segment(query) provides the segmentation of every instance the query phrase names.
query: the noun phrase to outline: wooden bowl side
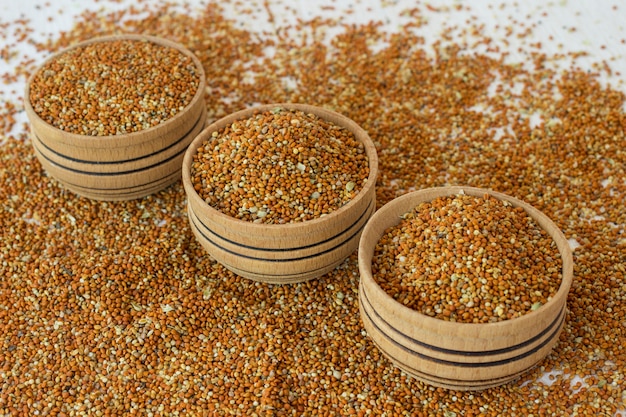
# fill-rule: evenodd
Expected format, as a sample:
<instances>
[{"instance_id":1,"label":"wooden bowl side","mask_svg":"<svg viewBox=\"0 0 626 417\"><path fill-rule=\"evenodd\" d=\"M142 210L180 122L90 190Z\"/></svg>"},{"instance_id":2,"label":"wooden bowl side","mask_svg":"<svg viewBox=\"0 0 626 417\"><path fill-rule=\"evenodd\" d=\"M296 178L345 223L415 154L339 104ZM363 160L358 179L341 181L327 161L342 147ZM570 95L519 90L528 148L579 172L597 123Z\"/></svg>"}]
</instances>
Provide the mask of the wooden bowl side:
<instances>
[{"instance_id":1,"label":"wooden bowl side","mask_svg":"<svg viewBox=\"0 0 626 417\"><path fill-rule=\"evenodd\" d=\"M286 285L300 283L315 279L322 276L336 268L342 262L339 261L318 269L313 270L306 273L287 275L282 275L278 277L269 276L265 274L260 274L239 269L237 267L230 265L225 265L226 268L237 275L253 281L271 284Z\"/></svg>"},{"instance_id":2,"label":"wooden bowl side","mask_svg":"<svg viewBox=\"0 0 626 417\"><path fill-rule=\"evenodd\" d=\"M505 349L486 351L460 351L429 345L421 341L409 339L387 323L380 321L375 309L368 300L364 290L360 287L359 296L359 307L364 327L371 339L384 355L396 365L411 375L427 383L447 388L463 390L479 390L502 384L513 380L533 367L549 353L557 342L565 320L566 311L564 307L558 320L538 339Z\"/></svg>"},{"instance_id":3,"label":"wooden bowl side","mask_svg":"<svg viewBox=\"0 0 626 417\"><path fill-rule=\"evenodd\" d=\"M359 296L360 301L359 306L364 327L369 337L385 357L391 361L393 365L403 370L408 374L425 383L444 388L463 391L477 391L501 385L515 380L535 366L550 352L558 341L558 337L564 322L556 329L555 336L537 350L525 354L519 358L513 358L496 362L474 363L437 359L415 352L408 348L400 345L391 337L385 333L372 322L364 309L368 308L367 302L361 300L361 292Z\"/></svg>"},{"instance_id":4,"label":"wooden bowl side","mask_svg":"<svg viewBox=\"0 0 626 417\"><path fill-rule=\"evenodd\" d=\"M349 226L366 211L375 195L375 186L378 169L378 160L375 147L368 134L354 122L346 117L331 111L308 105L289 103L278 103L259 106L234 113L215 122L202 131L189 147L183 162L183 183L188 199L188 203L196 214L210 230L226 239L253 247L279 249L303 246L330 239ZM212 133L237 120L249 117L255 112L269 110L278 107L301 110L308 113L312 113L339 126L349 129L364 146L369 162L369 177L360 192L347 204L323 217L302 222L278 225L270 224L259 224L245 221L229 216L206 204L194 189L191 182L191 164L199 146L210 138Z\"/></svg>"},{"instance_id":5,"label":"wooden bowl side","mask_svg":"<svg viewBox=\"0 0 626 417\"><path fill-rule=\"evenodd\" d=\"M90 159L80 159L56 151L50 148L44 139L39 136L35 130L31 128L31 139L33 146L41 156L50 162L70 171L96 176L101 175L117 175L134 172L158 165L170 159L182 156L191 142L204 127L207 115L206 110L202 109L201 115L187 132L182 136L163 143L163 147L153 152L130 158L124 149L111 149L107 151L112 157L115 153L118 159L109 161L95 160L93 151Z\"/></svg>"},{"instance_id":6,"label":"wooden bowl side","mask_svg":"<svg viewBox=\"0 0 626 417\"><path fill-rule=\"evenodd\" d=\"M134 160L163 150L182 137L188 136L191 131L189 126L193 126L207 114L203 101L193 107L187 109L182 113L178 113L181 117L176 121L181 123L175 128L161 134L157 131L152 131L153 137L146 136L141 139L148 139L138 143L128 139L128 135L120 135L111 140L101 137L91 136L93 146L89 146L84 140L80 143L68 141L62 142L47 134L48 129L34 119L29 118L31 129L47 147L51 153L62 155L69 159L98 162L105 163L117 163L122 156L125 160Z\"/></svg>"},{"instance_id":7,"label":"wooden bowl side","mask_svg":"<svg viewBox=\"0 0 626 417\"><path fill-rule=\"evenodd\" d=\"M181 174L180 169L187 146L204 127L206 122L206 111L203 107L200 117L195 123L192 129L184 137L171 141L170 145L159 152L128 160L126 154L118 152L118 158L125 158L116 163L112 162L79 161L56 153L49 149L43 141L37 135L35 131L31 132L31 138L35 155L46 172L69 190L84 197L99 200L117 201L141 198L165 188L180 179Z\"/></svg>"},{"instance_id":8,"label":"wooden bowl side","mask_svg":"<svg viewBox=\"0 0 626 417\"><path fill-rule=\"evenodd\" d=\"M558 337L558 332L565 320L567 308L563 307L556 319L543 328L538 334L519 343L509 345L503 348L494 348L477 350L465 339L456 338L455 335L449 335L442 333L433 336L429 339L425 338L416 339L407 335L393 323L385 320L379 315L366 290L361 286L360 298L364 304L363 308L369 322L393 341L397 345L406 349L421 357L429 358L435 361L439 360L471 364L477 364L511 362L521 360L541 349L547 344Z\"/></svg>"},{"instance_id":9,"label":"wooden bowl side","mask_svg":"<svg viewBox=\"0 0 626 417\"><path fill-rule=\"evenodd\" d=\"M180 172L175 172L168 176L147 184L119 189L99 189L85 188L66 183L62 183L63 187L76 194L83 197L95 200L106 201L125 201L142 198L149 195L160 191L177 182L180 178Z\"/></svg>"},{"instance_id":10,"label":"wooden bowl side","mask_svg":"<svg viewBox=\"0 0 626 417\"><path fill-rule=\"evenodd\" d=\"M191 227L195 237L205 250L209 253L219 262L238 275L257 281L272 283L289 283L300 282L319 277L333 269L356 250L362 230L375 208L374 200L367 211L355 224L343 231L335 238L331 240L301 248L290 248L278 250L248 247L226 241L212 233L194 213L192 207L188 205L188 215Z\"/></svg>"},{"instance_id":11,"label":"wooden bowl side","mask_svg":"<svg viewBox=\"0 0 626 417\"><path fill-rule=\"evenodd\" d=\"M372 199L366 210L357 217L352 223L340 230L336 231L335 235L325 240L312 239L304 244L299 245L287 236L284 237L283 248L272 248L253 246L248 243L230 240L216 233L194 212L192 206L188 206L192 212L195 226L203 236L205 240L226 253L232 254L242 259L248 259L252 262L259 260L278 263L285 262L292 262L297 259L309 259L334 250L353 238L361 233L365 225L375 210L375 200Z\"/></svg>"},{"instance_id":12,"label":"wooden bowl side","mask_svg":"<svg viewBox=\"0 0 626 417\"><path fill-rule=\"evenodd\" d=\"M118 193L123 196L130 190L141 188L142 189L153 189L157 184L161 184L163 178L169 177L173 174L180 179L180 166L183 155L178 155L160 164L144 169L139 170L129 173L98 175L93 175L74 172L51 162L45 158L35 148L35 153L45 171L63 185L74 190L86 190L90 194L111 194ZM86 196L85 193L80 194Z\"/></svg>"},{"instance_id":13,"label":"wooden bowl side","mask_svg":"<svg viewBox=\"0 0 626 417\"><path fill-rule=\"evenodd\" d=\"M189 129L189 125L200 117L201 111L205 108L204 97L206 86L206 77L202 64L195 55L180 44L161 38L145 35L128 34L95 38L72 46L49 57L28 79L26 85L24 104L26 113L31 124L39 137L43 138L51 149L78 159L89 159L101 154L98 159L104 161L115 161L119 156L119 149L123 149L128 158L133 158L154 152L162 147L174 138L178 138L184 135ZM90 44L116 40L134 40L147 41L175 49L192 59L198 72L199 82L197 90L192 99L185 109L157 126L123 135L99 136L81 135L64 131L49 124L40 117L34 110L30 101L30 87L39 70L49 62L70 50ZM112 153L107 150L116 149Z\"/></svg>"},{"instance_id":14,"label":"wooden bowl side","mask_svg":"<svg viewBox=\"0 0 626 417\"><path fill-rule=\"evenodd\" d=\"M573 262L570 248L562 233L547 216L517 199L503 194L478 188L456 186L422 190L407 194L392 201L375 213L364 229L359 245L359 266L362 287L371 303L380 317L409 338L422 341L431 345L446 348L451 348L461 351L487 351L506 348L524 343L530 339L537 338L547 328L555 323L563 311L573 278ZM385 229L399 223L401 215L409 211L421 202L428 201L441 196L457 194L462 191L468 195L482 196L487 193L497 198L509 201L516 206L520 206L545 229L556 242L563 261L562 282L558 291L551 300L539 309L514 319L494 323L478 324L449 322L424 315L397 302L374 281L371 271L371 262L375 247Z\"/></svg>"}]
</instances>

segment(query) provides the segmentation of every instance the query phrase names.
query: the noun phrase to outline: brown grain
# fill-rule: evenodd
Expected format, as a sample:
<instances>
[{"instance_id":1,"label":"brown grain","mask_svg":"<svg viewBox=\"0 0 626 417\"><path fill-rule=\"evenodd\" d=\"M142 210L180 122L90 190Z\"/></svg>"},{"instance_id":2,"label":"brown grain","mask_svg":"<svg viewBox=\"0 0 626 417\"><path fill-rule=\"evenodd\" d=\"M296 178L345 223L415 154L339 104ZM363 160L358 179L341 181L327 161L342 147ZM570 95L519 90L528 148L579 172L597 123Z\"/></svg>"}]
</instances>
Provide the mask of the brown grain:
<instances>
[{"instance_id":1,"label":"brown grain","mask_svg":"<svg viewBox=\"0 0 626 417\"><path fill-rule=\"evenodd\" d=\"M201 198L216 209L235 218L258 223L281 224L308 220L329 214L346 204L360 191L369 174L368 161L364 146L349 130L335 125L313 114L282 108L276 108L235 122L229 126L213 133L210 139L200 145L191 166L191 182Z\"/></svg>"},{"instance_id":2,"label":"brown grain","mask_svg":"<svg viewBox=\"0 0 626 417\"><path fill-rule=\"evenodd\" d=\"M378 147L380 173L376 189L379 206L412 189L451 184L464 184L497 190L529 202L554 220L574 246L574 281L568 301L569 314L556 349L539 366L512 383L478 393L463 393L430 387L406 376L384 359L362 330L357 303L358 270L355 255L324 278L297 285L273 286L238 278L210 259L194 242L185 213L184 193L180 185L135 202L106 203L86 201L68 193L43 174L28 143L27 126L13 125L14 135L0 139L0 347L0 415L268 415L557 416L566 415L623 416L626 405L626 250L624 93L599 82L600 73L566 65L577 56L550 57L533 47L521 51L528 66L507 63L506 40L491 39L469 18L467 26L445 29L433 46L418 36L421 23L436 13L453 13L466 5L432 11L418 5L404 15L408 23L395 34L383 34L376 23L343 27L329 19L302 20L290 27L278 27L264 41L226 19L216 2L194 11L142 5L116 13L86 13L76 18L76 27L36 46L49 52L96 35L133 32L165 36L194 50L205 66L208 81L207 104L212 120L255 103L302 102L327 107L347 116L366 129ZM527 31L512 6L511 18L497 24L512 37ZM19 80L32 71L34 61L26 59L2 80ZM328 26L339 30L328 43L320 40ZM241 11L255 19L259 10L240 3ZM553 60L566 64L563 72L550 69ZM470 52L473 44L484 47L485 54ZM262 56L267 47L277 51L271 58ZM540 123L528 121L534 113Z\"/></svg>"},{"instance_id":3,"label":"brown grain","mask_svg":"<svg viewBox=\"0 0 626 417\"><path fill-rule=\"evenodd\" d=\"M422 203L403 216L399 224L388 229L377 243L372 264L372 272L377 283L399 302L426 315L449 321L469 323L486 323L511 319L535 310L546 304L559 288L562 279L560 255L554 241L521 207L515 208L509 203L489 196L477 197L459 194L455 196L437 198L430 202Z\"/></svg>"},{"instance_id":4,"label":"brown grain","mask_svg":"<svg viewBox=\"0 0 626 417\"><path fill-rule=\"evenodd\" d=\"M173 48L142 40L108 40L74 48L56 56L39 69L30 84L29 97L34 111L46 122L62 130L80 135L101 136L126 134L156 126L182 111L196 93L199 83L198 76L194 62L190 57Z\"/></svg>"}]
</instances>

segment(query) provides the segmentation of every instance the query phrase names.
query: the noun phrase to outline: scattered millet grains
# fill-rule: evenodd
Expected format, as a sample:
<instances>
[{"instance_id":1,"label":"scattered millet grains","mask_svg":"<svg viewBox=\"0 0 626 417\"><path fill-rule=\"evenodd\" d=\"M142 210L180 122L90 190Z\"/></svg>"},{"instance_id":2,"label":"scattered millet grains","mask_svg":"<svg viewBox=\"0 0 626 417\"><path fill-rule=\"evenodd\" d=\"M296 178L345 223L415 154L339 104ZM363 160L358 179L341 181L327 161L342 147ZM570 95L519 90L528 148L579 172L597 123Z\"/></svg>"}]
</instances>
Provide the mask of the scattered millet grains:
<instances>
[{"instance_id":1,"label":"scattered millet grains","mask_svg":"<svg viewBox=\"0 0 626 417\"><path fill-rule=\"evenodd\" d=\"M51 125L68 132L82 135L101 136L126 134L156 126L182 111L191 101L198 88L199 80L195 64L191 58L174 48L145 40L121 40L117 39L93 43L71 49L55 57L40 68L30 84L29 95L33 109L42 119Z\"/></svg>"},{"instance_id":2,"label":"scattered millet grains","mask_svg":"<svg viewBox=\"0 0 626 417\"><path fill-rule=\"evenodd\" d=\"M368 161L364 146L348 129L338 126L311 113L277 107L269 111L259 112L248 118L235 121L231 125L214 132L210 138L198 148L191 166L191 180L195 190L206 203L229 216L258 223L279 224L310 220L330 213L348 203L362 188L369 174Z\"/></svg>"},{"instance_id":3,"label":"scattered millet grains","mask_svg":"<svg viewBox=\"0 0 626 417\"><path fill-rule=\"evenodd\" d=\"M210 1L201 9L135 2L111 11L86 12L73 18L74 29L38 38L28 30L24 43L7 45L13 70L3 76L9 90L23 91L24 79L47 54L94 36L141 32L176 40L196 53L208 74L206 101L211 120L259 103L298 102L327 107L351 118L368 132L378 149L377 205L417 188L456 184L494 189L528 202L553 219L574 247L574 279L568 300L568 315L556 349L538 366L511 383L476 393L433 388L405 375L382 356L363 331L357 304L358 271L356 254L323 278L295 285L277 286L242 280L212 260L196 243L189 226L181 183L141 200L111 203L86 200L64 190L43 172L32 151L20 104L3 108L17 119L10 132L0 132L0 414L4 416L44 415L67 416L169 415L316 416L350 415L425 416L626 416L626 169L624 93L602 79L603 70L576 63L583 55L547 52L563 40L561 27L549 26L555 41L529 47L533 31L522 25L524 2L496 4L486 27L473 13L478 4L430 8L413 3L408 11L389 10L402 2L379 2L373 9L374 20L397 11L398 23L388 33L382 22L348 23L355 14L336 4L342 19L301 17L287 2ZM532 3L533 19L551 25L550 16L575 10L579 5L555 2L542 6ZM274 14L272 31L252 32L266 17L265 2ZM36 12L52 16L52 22L39 30L55 31L57 3ZM243 23L227 18L223 8L247 9ZM37 58L12 54L23 46L38 48ZM301 19L282 24L282 11ZM27 18L13 24L29 27Z\"/></svg>"},{"instance_id":4,"label":"scattered millet grains","mask_svg":"<svg viewBox=\"0 0 626 417\"><path fill-rule=\"evenodd\" d=\"M562 263L555 241L520 207L514 207L508 202L487 195L480 197L459 194L454 196L436 198L432 201L421 203L403 216L399 224L386 230L376 246L372 263L373 276L382 289L399 302L426 315L444 320L468 323L486 323L511 319L540 308L557 292L561 282Z\"/></svg>"}]
</instances>

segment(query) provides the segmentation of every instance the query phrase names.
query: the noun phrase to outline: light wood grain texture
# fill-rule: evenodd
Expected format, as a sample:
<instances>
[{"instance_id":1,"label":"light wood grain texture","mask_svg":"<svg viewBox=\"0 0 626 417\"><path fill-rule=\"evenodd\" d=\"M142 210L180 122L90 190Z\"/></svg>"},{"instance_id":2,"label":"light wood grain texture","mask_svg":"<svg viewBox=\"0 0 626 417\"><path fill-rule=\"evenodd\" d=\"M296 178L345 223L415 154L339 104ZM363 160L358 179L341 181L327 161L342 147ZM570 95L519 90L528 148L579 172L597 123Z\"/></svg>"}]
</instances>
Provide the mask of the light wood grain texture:
<instances>
[{"instance_id":1,"label":"light wood grain texture","mask_svg":"<svg viewBox=\"0 0 626 417\"><path fill-rule=\"evenodd\" d=\"M426 189L404 195L387 204L374 214L364 229L359 245L359 269L361 278L359 290L360 310L365 328L373 341L392 362L410 374L428 383L452 389L473 390L483 389L512 380L535 365L549 353L556 343L566 317L566 300L573 278L573 258L568 242L562 233L550 219L538 210L519 200L501 193L472 187L455 186ZM550 301L543 306L518 318L485 324L457 323L426 316L397 302L376 283L371 273L371 262L376 244L386 229L399 223L401 215L411 210L420 203L439 197L461 193L482 197L485 193L523 208L555 241L562 258L562 282L557 292Z\"/></svg>"},{"instance_id":2,"label":"light wood grain texture","mask_svg":"<svg viewBox=\"0 0 626 417\"><path fill-rule=\"evenodd\" d=\"M333 269L356 249L363 228L375 209L375 185L378 168L378 161L375 147L368 134L353 121L337 113L313 106L289 103L278 103L265 105L240 111L219 120L207 127L190 145L183 162L183 183L188 200L188 208L191 227L197 239L213 257L235 273L253 280L275 283L291 283L316 278ZM224 214L205 203L193 188L191 181L191 164L199 146L211 138L212 133L239 119L245 119L257 111L264 111L277 107L301 110L318 116L337 125L348 128L364 146L369 162L369 176L363 188L348 204L325 216L303 222L279 225L247 222Z\"/></svg>"},{"instance_id":3,"label":"light wood grain texture","mask_svg":"<svg viewBox=\"0 0 626 417\"><path fill-rule=\"evenodd\" d=\"M137 185L131 187L127 186L113 189L91 188L87 188L69 183L62 183L63 187L83 197L95 200L108 201L122 201L138 199L162 190L180 180L180 172L177 170L166 177L162 177L154 181Z\"/></svg>"},{"instance_id":4,"label":"light wood grain texture","mask_svg":"<svg viewBox=\"0 0 626 417\"><path fill-rule=\"evenodd\" d=\"M38 70L33 73L26 86L25 108L31 127L31 136L35 154L48 174L72 191L85 197L100 200L125 200L139 198L161 190L180 178L180 169L186 149L205 126L207 115L204 93L206 88L205 74L202 65L195 55L179 44L160 38L142 35L119 35L93 39L73 46L50 57L42 66L69 50L88 44L122 39L146 40L175 49L192 58L199 75L199 86L193 98L184 110L159 125L143 130L123 135L105 136L78 135L60 130L41 119L34 110L28 98L30 85Z\"/></svg>"}]
</instances>

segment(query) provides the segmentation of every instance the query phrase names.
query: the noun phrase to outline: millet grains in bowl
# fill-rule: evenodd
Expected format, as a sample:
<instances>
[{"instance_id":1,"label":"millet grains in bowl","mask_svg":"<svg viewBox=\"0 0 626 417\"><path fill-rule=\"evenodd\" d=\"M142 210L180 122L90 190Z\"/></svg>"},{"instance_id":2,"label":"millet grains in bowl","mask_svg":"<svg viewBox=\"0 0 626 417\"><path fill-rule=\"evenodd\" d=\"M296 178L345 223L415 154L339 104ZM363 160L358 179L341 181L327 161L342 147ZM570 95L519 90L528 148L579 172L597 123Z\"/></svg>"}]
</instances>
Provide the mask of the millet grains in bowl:
<instances>
[{"instance_id":1,"label":"millet grains in bowl","mask_svg":"<svg viewBox=\"0 0 626 417\"><path fill-rule=\"evenodd\" d=\"M361 190L369 175L368 159L364 146L348 129L338 126L315 115L298 110L277 108L254 115L247 119L236 121L229 126L213 133L211 139L200 146L192 164L191 180L196 191L207 203L223 213L242 220L270 224L280 224L304 221L323 216L345 205Z\"/></svg>"},{"instance_id":2,"label":"millet grains in bowl","mask_svg":"<svg viewBox=\"0 0 626 417\"><path fill-rule=\"evenodd\" d=\"M519 381L479 393L434 389L393 368L367 338L358 314L356 255L323 279L287 286L263 285L235 277L192 242L180 185L140 201L114 204L87 202L64 192L43 174L31 151L27 130L20 122L19 103L4 102L0 130L16 133L0 139L1 229L7 232L0 253L3 350L10 352L0 369L0 404L5 415L85 415L141 412L163 414L415 415L484 416L515 415L626 415L626 273L624 111L623 83L610 86L600 83L606 67L619 80L621 46L625 37L616 20L622 5L597 2L592 6L574 2L457 3L447 8L405 1L407 26L396 25L392 2L376 2L372 24L344 25L345 20L304 19L288 28L280 15L301 11L273 0L235 16L252 24L235 24L219 10L224 4L240 11L241 2L211 1L200 10L176 12L164 3L123 1L123 11L77 14L72 31L58 32L57 1L38 11L52 15L54 24L40 27L45 36L37 48L51 52L97 35L134 32L165 36L186 45L203 62L208 82L207 107L212 121L254 103L299 102L329 107L347 116L367 130L378 149L380 173L376 188L378 206L414 189L452 184L471 184L517 196L554 219L574 248L575 275L567 305L569 313L556 350ZM8 90L23 91L18 81L33 69L34 61L17 58L14 71L2 75ZM267 43L251 33L265 17L265 4L276 18ZM382 35L379 10L389 11L396 34ZM20 45L35 43L31 23L23 21L15 32L25 36ZM570 61L569 52L586 50L595 66ZM612 36L588 36L589 43L568 43L564 35L582 36L601 33ZM585 24L572 29L564 24L579 13ZM8 41L0 54L9 58L16 48ZM328 44L326 25L339 33ZM250 68L258 72L250 84L244 76ZM593 19L603 13L614 20ZM555 72L551 63L567 66Z\"/></svg>"},{"instance_id":3,"label":"millet grains in bowl","mask_svg":"<svg viewBox=\"0 0 626 417\"><path fill-rule=\"evenodd\" d=\"M562 263L555 241L520 207L514 207L508 202L486 195L481 197L459 194L454 196L439 197L429 202L422 203L403 216L399 224L388 229L378 242L372 263L374 278L384 290L399 302L426 315L450 321L473 323L494 322L514 318L539 308L555 294L560 285Z\"/></svg>"},{"instance_id":4,"label":"millet grains in bowl","mask_svg":"<svg viewBox=\"0 0 626 417\"><path fill-rule=\"evenodd\" d=\"M33 109L46 122L64 131L81 135L102 136L125 134L147 129L165 121L183 110L191 101L199 87L199 76L194 62L190 57L171 47L144 40L118 39L92 43L65 51L44 65L35 76L30 86L29 96Z\"/></svg>"}]
</instances>

